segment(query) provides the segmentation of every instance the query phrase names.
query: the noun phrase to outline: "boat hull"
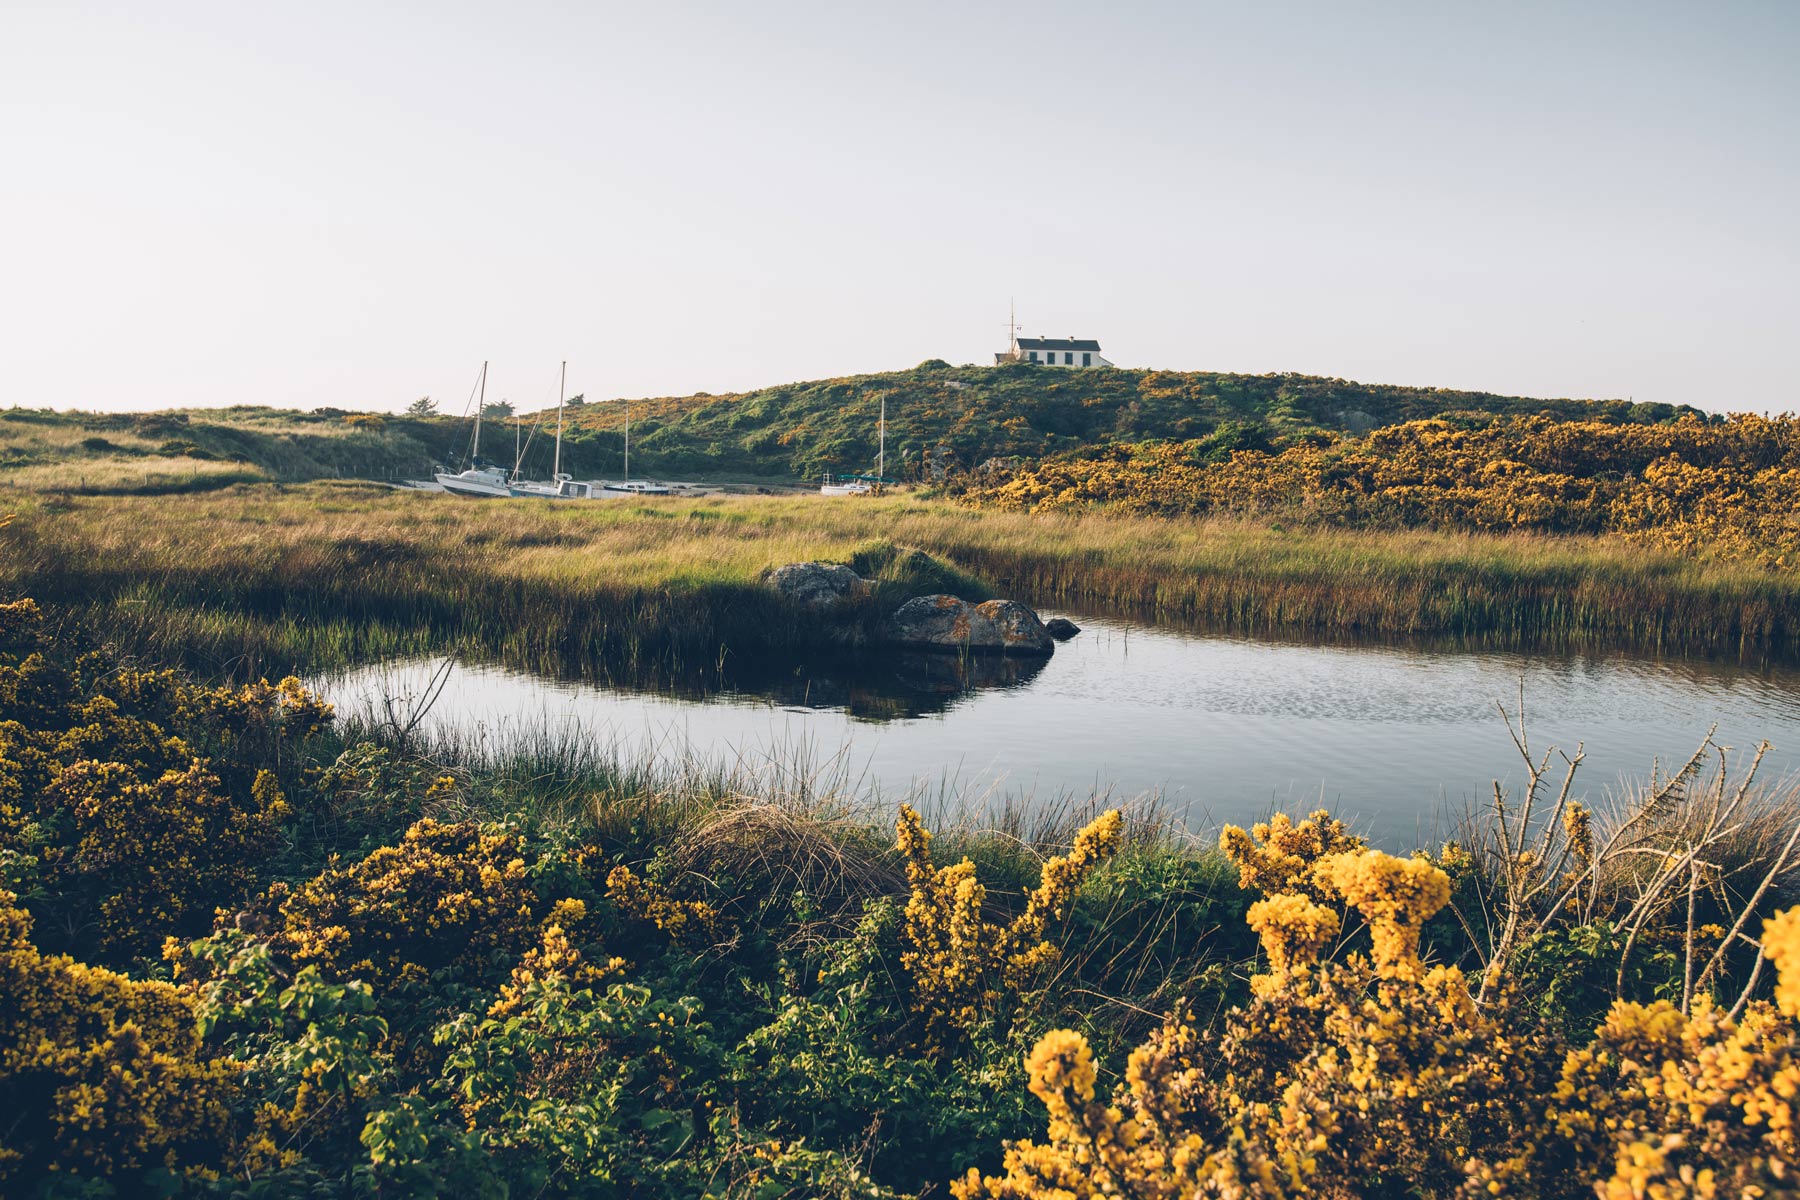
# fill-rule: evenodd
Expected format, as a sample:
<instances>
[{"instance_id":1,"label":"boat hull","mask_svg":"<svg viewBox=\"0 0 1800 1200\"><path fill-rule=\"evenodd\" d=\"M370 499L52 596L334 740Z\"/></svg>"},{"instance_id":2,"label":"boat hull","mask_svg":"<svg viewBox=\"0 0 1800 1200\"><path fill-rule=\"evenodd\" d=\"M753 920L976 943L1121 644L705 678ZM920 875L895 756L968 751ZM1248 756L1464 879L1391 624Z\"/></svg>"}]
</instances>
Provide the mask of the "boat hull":
<instances>
[{"instance_id":1,"label":"boat hull","mask_svg":"<svg viewBox=\"0 0 1800 1200\"><path fill-rule=\"evenodd\" d=\"M504 482L497 482L483 478L470 478L467 473L461 474L437 473L434 477L436 481L446 492L457 495L478 498L507 498L512 494Z\"/></svg>"}]
</instances>

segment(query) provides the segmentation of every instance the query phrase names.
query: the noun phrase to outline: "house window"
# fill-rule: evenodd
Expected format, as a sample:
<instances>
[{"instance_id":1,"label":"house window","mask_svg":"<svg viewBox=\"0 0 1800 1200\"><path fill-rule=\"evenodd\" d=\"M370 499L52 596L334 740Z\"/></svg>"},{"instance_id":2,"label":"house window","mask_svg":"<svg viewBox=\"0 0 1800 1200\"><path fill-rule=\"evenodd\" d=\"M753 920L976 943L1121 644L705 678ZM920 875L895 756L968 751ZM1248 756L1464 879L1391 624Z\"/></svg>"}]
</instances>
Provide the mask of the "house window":
<instances>
[{"instance_id":1,"label":"house window","mask_svg":"<svg viewBox=\"0 0 1800 1200\"><path fill-rule=\"evenodd\" d=\"M1064 365L1073 365L1073 352L1064 352Z\"/></svg>"},{"instance_id":2,"label":"house window","mask_svg":"<svg viewBox=\"0 0 1800 1200\"><path fill-rule=\"evenodd\" d=\"M1038 352L1034 350L1030 352L1030 361L1034 362L1038 362Z\"/></svg>"},{"instance_id":3,"label":"house window","mask_svg":"<svg viewBox=\"0 0 1800 1200\"><path fill-rule=\"evenodd\" d=\"M1082 357L1082 366L1087 367L1091 366L1091 352L1083 352Z\"/></svg>"}]
</instances>

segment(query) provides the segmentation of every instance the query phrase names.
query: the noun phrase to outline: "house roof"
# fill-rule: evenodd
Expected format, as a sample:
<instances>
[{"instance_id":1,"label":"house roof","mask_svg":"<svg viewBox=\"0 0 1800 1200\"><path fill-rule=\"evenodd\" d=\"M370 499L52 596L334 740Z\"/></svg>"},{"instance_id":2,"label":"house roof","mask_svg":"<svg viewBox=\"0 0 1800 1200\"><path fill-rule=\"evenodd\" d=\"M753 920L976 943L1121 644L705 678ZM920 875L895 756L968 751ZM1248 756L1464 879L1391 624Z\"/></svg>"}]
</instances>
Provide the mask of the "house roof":
<instances>
[{"instance_id":1,"label":"house roof","mask_svg":"<svg viewBox=\"0 0 1800 1200\"><path fill-rule=\"evenodd\" d=\"M1017 347L1022 350L1047 350L1100 352L1100 346L1097 340L1089 339L1052 339L1018 337Z\"/></svg>"}]
</instances>

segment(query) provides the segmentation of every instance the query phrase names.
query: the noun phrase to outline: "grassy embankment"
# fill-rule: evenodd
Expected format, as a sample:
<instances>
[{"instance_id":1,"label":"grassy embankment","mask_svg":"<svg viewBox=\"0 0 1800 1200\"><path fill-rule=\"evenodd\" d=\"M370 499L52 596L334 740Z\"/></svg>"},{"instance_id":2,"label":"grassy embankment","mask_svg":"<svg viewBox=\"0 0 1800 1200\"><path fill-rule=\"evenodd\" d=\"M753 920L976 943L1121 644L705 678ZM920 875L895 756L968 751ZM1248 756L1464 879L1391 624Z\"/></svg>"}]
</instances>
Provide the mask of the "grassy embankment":
<instances>
[{"instance_id":1,"label":"grassy embankment","mask_svg":"<svg viewBox=\"0 0 1800 1200\"><path fill-rule=\"evenodd\" d=\"M1792 656L1800 646L1800 582L1793 573L1645 548L1610 538L1291 529L1231 518L1180 522L1093 512L1038 514L983 512L907 497L831 502L812 497L484 505L363 485L320 484L297 488L243 488L203 496L22 499L5 540L0 589L98 620L126 645L239 671L328 666L377 655L427 651L453 641L524 664L572 665L623 673L715 669L721 658L786 655L825 644L863 645L882 607L909 591L989 589L1040 604L1100 605L1241 634L1349 638L1452 638L1495 647L1591 647L1755 659ZM886 581L875 600L829 623L792 612L756 584L769 566L809 559L849 561ZM936 563L893 552L894 545L923 549Z\"/></svg>"},{"instance_id":2,"label":"grassy embankment","mask_svg":"<svg viewBox=\"0 0 1800 1200\"><path fill-rule=\"evenodd\" d=\"M422 476L443 458L459 435L458 423L441 417L410 418L322 409L311 413L238 405L231 408L124 414L0 408L0 490L30 494L153 495L214 490L239 483L307 480L331 477L405 478Z\"/></svg>"}]
</instances>

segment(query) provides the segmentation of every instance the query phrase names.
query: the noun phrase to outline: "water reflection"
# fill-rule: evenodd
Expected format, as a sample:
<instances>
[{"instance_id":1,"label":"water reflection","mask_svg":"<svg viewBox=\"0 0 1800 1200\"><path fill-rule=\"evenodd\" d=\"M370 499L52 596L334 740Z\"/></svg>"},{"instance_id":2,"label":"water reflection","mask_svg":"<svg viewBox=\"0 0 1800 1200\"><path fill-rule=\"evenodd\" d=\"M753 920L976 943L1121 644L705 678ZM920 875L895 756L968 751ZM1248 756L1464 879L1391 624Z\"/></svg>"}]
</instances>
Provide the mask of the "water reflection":
<instances>
[{"instance_id":1,"label":"water reflection","mask_svg":"<svg viewBox=\"0 0 1800 1200\"><path fill-rule=\"evenodd\" d=\"M1416 647L1311 645L1192 635L1109 617L1075 614L1086 631L1045 660L914 654L807 662L772 671L734 662L677 686L559 680L475 664L460 665L429 721L440 731L478 730L489 746L557 722L641 756L768 760L778 747L804 745L824 756L845 755L867 787L892 798L920 783L950 782L971 793L1036 796L1159 793L1194 826L1328 803L1399 839L1428 835L1442 811L1479 800L1497 779L1516 783L1522 769L1495 707L1524 698L1535 744L1586 745L1585 791L1594 798L1661 763L1681 762L1715 724L1722 742L1747 753L1763 737L1776 744L1764 767L1771 779L1800 769L1800 676L1793 669L1606 656L1451 652ZM428 664L401 664L386 673L370 669L323 681L330 696L351 709L430 670Z\"/></svg>"}]
</instances>

